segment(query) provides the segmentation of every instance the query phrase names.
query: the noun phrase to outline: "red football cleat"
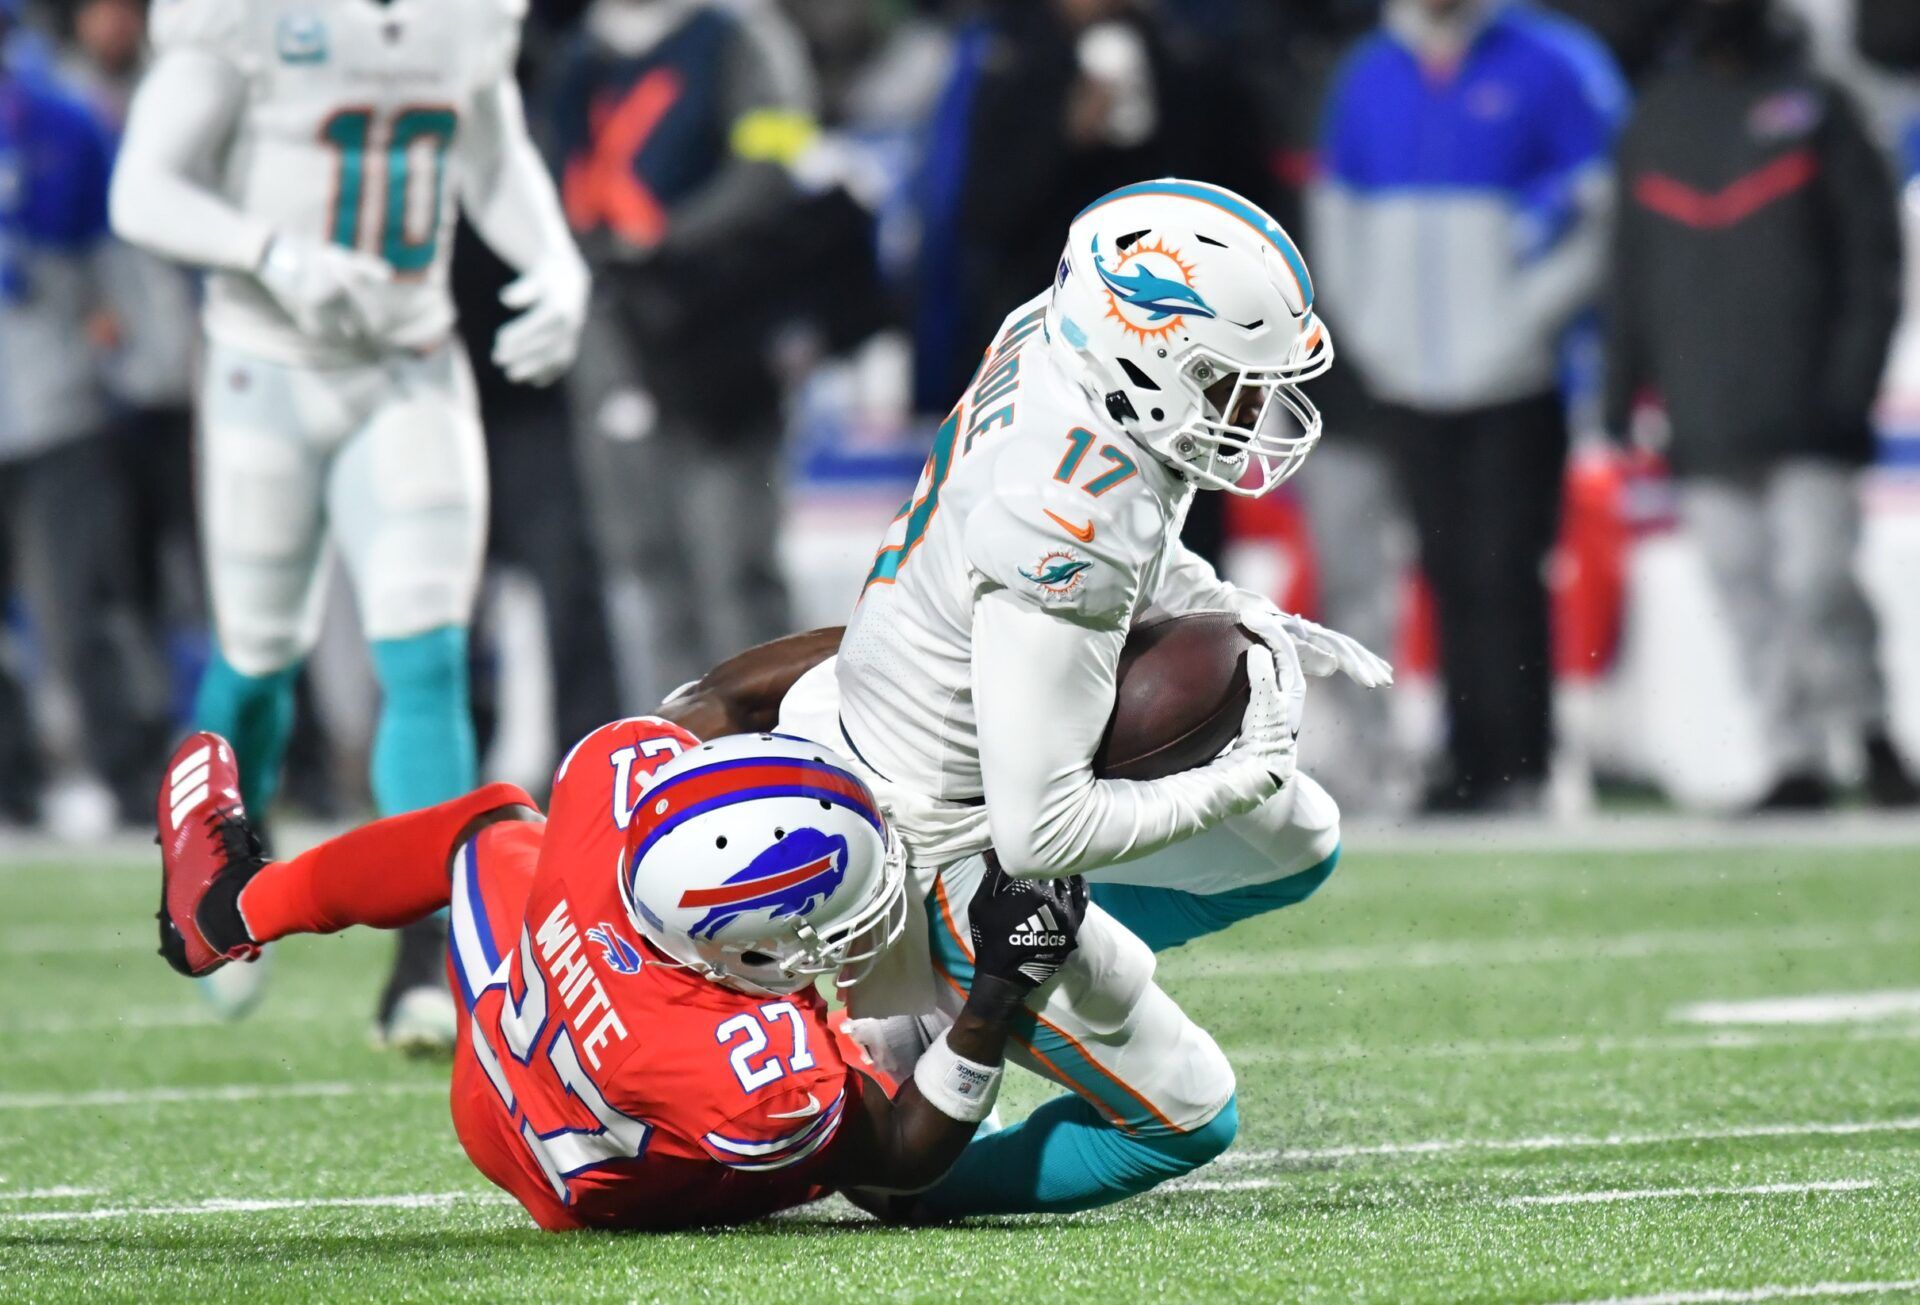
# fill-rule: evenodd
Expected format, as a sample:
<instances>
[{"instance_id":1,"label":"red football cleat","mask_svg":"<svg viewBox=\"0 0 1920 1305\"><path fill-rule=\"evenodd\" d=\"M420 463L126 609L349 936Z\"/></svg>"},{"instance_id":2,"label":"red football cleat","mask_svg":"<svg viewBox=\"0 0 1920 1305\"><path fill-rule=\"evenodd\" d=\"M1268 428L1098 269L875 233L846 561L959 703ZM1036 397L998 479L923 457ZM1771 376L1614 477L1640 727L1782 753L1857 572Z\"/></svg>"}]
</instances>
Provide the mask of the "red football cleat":
<instances>
[{"instance_id":1,"label":"red football cleat","mask_svg":"<svg viewBox=\"0 0 1920 1305\"><path fill-rule=\"evenodd\" d=\"M172 755L158 796L157 819L162 856L162 897L159 911L160 953L180 974L195 976L207 974L231 960L254 960L261 949L247 937L236 906L239 890L267 863L259 836L247 818L240 795L238 769L230 743L215 733L199 732L186 739Z\"/></svg>"}]
</instances>

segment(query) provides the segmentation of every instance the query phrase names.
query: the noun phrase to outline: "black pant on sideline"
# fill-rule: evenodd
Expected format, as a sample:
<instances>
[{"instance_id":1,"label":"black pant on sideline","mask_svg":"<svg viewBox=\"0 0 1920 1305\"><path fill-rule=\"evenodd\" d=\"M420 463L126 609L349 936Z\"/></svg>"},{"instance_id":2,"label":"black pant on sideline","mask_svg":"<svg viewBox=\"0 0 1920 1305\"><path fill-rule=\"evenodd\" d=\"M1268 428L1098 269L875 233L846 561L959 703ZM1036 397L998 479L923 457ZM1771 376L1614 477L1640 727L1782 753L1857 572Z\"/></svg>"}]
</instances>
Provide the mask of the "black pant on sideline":
<instances>
[{"instance_id":1,"label":"black pant on sideline","mask_svg":"<svg viewBox=\"0 0 1920 1305\"><path fill-rule=\"evenodd\" d=\"M1549 394L1483 409L1437 415L1393 406L1382 409L1419 538L1422 564L1436 599L1440 664L1449 719L1450 784L1469 802L1483 801L1511 783L1537 783L1546 777L1551 748L1552 675L1546 562L1558 529L1569 432L1558 396Z\"/></svg>"},{"instance_id":2,"label":"black pant on sideline","mask_svg":"<svg viewBox=\"0 0 1920 1305\"><path fill-rule=\"evenodd\" d=\"M63 674L78 700L83 758L114 792L122 818L132 824L147 819L167 728L155 702L158 676L154 652L135 613L126 559L130 556L124 486L117 475L111 436L92 434L0 465L0 592L11 582L24 597L47 669ZM11 730L23 710L17 684L0 693L9 703L0 713ZM33 770L18 756L5 762L20 783L32 778Z\"/></svg>"},{"instance_id":3,"label":"black pant on sideline","mask_svg":"<svg viewBox=\"0 0 1920 1305\"><path fill-rule=\"evenodd\" d=\"M620 712L602 569L593 545L566 403L558 393L515 394L513 402L495 402L485 412L490 467L496 489L491 501L489 561L525 569L540 590L546 608L548 645L554 684L555 740L562 750Z\"/></svg>"}]
</instances>

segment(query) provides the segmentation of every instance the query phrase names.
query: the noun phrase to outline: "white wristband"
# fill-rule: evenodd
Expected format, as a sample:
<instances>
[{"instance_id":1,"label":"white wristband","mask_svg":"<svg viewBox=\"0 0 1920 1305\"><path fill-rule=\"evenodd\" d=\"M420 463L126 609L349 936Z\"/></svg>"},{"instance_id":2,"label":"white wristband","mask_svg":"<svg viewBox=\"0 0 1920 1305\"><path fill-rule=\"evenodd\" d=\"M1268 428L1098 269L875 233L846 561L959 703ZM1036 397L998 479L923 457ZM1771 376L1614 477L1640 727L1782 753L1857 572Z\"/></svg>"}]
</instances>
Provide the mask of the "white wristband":
<instances>
[{"instance_id":1,"label":"white wristband","mask_svg":"<svg viewBox=\"0 0 1920 1305\"><path fill-rule=\"evenodd\" d=\"M913 1080L923 1097L944 1114L961 1122L978 1123L992 1111L1004 1066L986 1066L961 1057L951 1050L944 1031L927 1049L915 1066Z\"/></svg>"}]
</instances>

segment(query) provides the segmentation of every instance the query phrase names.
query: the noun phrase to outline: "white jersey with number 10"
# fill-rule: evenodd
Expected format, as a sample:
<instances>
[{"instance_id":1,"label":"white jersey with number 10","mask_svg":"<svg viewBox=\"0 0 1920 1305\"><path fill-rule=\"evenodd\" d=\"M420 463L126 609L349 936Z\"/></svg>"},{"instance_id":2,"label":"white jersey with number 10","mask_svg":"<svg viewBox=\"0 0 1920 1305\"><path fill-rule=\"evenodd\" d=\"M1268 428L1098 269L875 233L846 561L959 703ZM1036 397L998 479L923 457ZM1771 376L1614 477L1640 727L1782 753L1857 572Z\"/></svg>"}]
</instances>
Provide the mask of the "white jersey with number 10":
<instances>
[{"instance_id":1,"label":"white jersey with number 10","mask_svg":"<svg viewBox=\"0 0 1920 1305\"><path fill-rule=\"evenodd\" d=\"M473 98L512 69L525 0L393 0L160 0L153 12L153 36L159 53L186 48L219 58L245 77L247 93L226 148L208 180L234 203L281 231L362 251L389 263L395 275L370 306L374 338L388 346L419 349L435 345L450 333L455 318L447 281L459 179L453 147ZM364 358L364 349L303 337L255 278L218 271L211 277L205 318L208 334L221 342L278 362L324 364Z\"/></svg>"}]
</instances>

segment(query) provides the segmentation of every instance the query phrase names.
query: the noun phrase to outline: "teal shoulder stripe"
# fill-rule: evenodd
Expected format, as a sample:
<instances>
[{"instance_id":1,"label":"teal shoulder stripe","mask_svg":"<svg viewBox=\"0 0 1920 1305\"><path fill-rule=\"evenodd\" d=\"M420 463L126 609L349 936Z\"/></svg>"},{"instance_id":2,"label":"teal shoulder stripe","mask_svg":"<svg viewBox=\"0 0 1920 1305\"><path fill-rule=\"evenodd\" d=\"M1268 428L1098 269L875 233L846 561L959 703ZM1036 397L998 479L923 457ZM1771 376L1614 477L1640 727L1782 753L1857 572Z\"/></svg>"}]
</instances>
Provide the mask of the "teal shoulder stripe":
<instances>
[{"instance_id":1,"label":"teal shoulder stripe","mask_svg":"<svg viewBox=\"0 0 1920 1305\"><path fill-rule=\"evenodd\" d=\"M1311 278L1303 259L1289 236L1270 216L1227 191L1190 182L1168 179L1135 183L1111 192L1084 208L1076 219L1109 202L1129 197L1161 195L1194 199L1211 204L1242 220L1272 243L1300 282L1308 310L1312 307L1314 295Z\"/></svg>"}]
</instances>

